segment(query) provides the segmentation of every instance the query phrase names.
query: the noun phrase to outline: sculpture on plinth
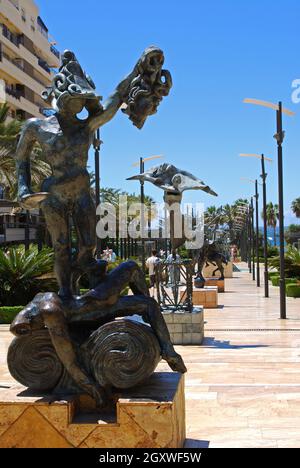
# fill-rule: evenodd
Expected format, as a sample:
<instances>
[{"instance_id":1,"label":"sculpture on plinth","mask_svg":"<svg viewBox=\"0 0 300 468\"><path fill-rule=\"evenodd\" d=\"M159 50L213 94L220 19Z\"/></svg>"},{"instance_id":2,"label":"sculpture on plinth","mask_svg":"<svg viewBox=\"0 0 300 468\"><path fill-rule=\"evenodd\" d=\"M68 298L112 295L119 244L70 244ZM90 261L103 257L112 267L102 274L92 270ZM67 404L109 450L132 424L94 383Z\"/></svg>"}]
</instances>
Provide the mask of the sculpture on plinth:
<instances>
[{"instance_id":1,"label":"sculpture on plinth","mask_svg":"<svg viewBox=\"0 0 300 468\"><path fill-rule=\"evenodd\" d=\"M104 405L113 387L127 388L140 383L151 375L161 357L167 361L173 370L184 373L186 369L182 359L174 350L167 328L157 303L150 298L144 275L135 262L126 262L107 274L107 264L96 260L94 256L96 243L96 210L90 191L90 179L87 169L88 151L94 140L95 131L114 117L118 110L122 107L136 126L141 128L148 116L154 114L162 98L168 94L172 85L171 74L162 69L164 58L163 51L153 46L145 51L133 70L118 86L115 91L103 105L92 80L83 70L73 52L66 50L62 57L62 65L51 86L43 94L43 98L52 105L55 113L46 119L30 119L25 124L19 140L16 157L19 202L24 209L41 208L51 237L55 254L55 270L59 288L59 293L40 294L18 315L11 326L11 332L17 336L8 351L8 365L13 376L21 383L36 390L57 390L86 392L96 399L99 406ZM43 182L40 193L32 193L30 185L30 155L32 147L37 143L41 146L43 159L51 166L52 175ZM78 282L83 273L88 275L91 291L81 297L77 296ZM73 259L70 242L70 216L72 216L78 239L77 255ZM143 324L114 320L121 317L127 317L136 314L141 315L151 328ZM88 112L88 117L82 121L77 115L85 108ZM128 285L134 296L122 296L122 292Z\"/></svg>"},{"instance_id":2,"label":"sculpture on plinth","mask_svg":"<svg viewBox=\"0 0 300 468\"><path fill-rule=\"evenodd\" d=\"M202 248L197 251L197 255L195 256L197 265L197 274L195 280L195 287L200 289L204 288L205 284L205 279L203 275L203 270L206 265L211 264L217 267L213 272L213 278L218 270L220 273L219 281L223 281L225 279L225 275L224 264L228 266L228 262L224 254L220 252L216 242L210 243L206 241Z\"/></svg>"},{"instance_id":3,"label":"sculpture on plinth","mask_svg":"<svg viewBox=\"0 0 300 468\"><path fill-rule=\"evenodd\" d=\"M194 261L178 261L176 251L180 247L187 241L183 228L184 224L184 219L180 207L182 202L183 192L190 190L201 190L213 196L218 196L209 186L189 172L179 169L173 165L166 163L159 166L152 168L144 173L129 178L128 180L139 180L143 182L149 182L153 184L164 191L164 201L170 212L170 235L172 254L173 260L169 260L156 264L157 288L158 300L163 310L180 311L180 310L192 312L193 308L193 287ZM170 285L172 292L172 297L168 294L166 286L163 280L168 274L170 269L178 273L171 275L173 278ZM177 205L179 209L179 216L181 227L180 232L180 236L176 233L175 220L175 214L172 208ZM181 294L181 287L186 287L185 291Z\"/></svg>"}]
</instances>

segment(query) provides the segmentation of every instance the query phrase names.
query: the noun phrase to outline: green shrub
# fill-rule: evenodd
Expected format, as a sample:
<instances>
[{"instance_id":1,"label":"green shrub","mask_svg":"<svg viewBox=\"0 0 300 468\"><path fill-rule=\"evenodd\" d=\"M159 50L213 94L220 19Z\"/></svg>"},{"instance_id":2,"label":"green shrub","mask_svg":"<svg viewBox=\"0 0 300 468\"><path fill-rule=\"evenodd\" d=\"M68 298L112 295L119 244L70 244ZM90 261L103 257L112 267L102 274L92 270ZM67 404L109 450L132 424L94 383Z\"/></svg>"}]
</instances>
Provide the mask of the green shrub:
<instances>
[{"instance_id":1,"label":"green shrub","mask_svg":"<svg viewBox=\"0 0 300 468\"><path fill-rule=\"evenodd\" d=\"M278 276L279 276L279 275L278 271L274 272L269 272L269 274L268 274L270 281L273 277Z\"/></svg>"},{"instance_id":2,"label":"green shrub","mask_svg":"<svg viewBox=\"0 0 300 468\"><path fill-rule=\"evenodd\" d=\"M27 252L23 245L16 247L11 247L5 250L0 250L0 306L16 306L29 303L37 293L57 289L57 284L51 273L53 269L53 249L45 248L39 252L36 246L32 246Z\"/></svg>"},{"instance_id":3,"label":"green shrub","mask_svg":"<svg viewBox=\"0 0 300 468\"><path fill-rule=\"evenodd\" d=\"M288 284L286 288L288 298L289 297L296 298L300 298L300 285L298 284Z\"/></svg>"},{"instance_id":4,"label":"green shrub","mask_svg":"<svg viewBox=\"0 0 300 468\"><path fill-rule=\"evenodd\" d=\"M285 254L285 273L287 277L291 278L296 277L300 277L300 252L297 248L293 246L289 246ZM269 263L271 267L276 269L279 270L280 266L280 260L279 256L272 258Z\"/></svg>"},{"instance_id":5,"label":"green shrub","mask_svg":"<svg viewBox=\"0 0 300 468\"><path fill-rule=\"evenodd\" d=\"M285 281L286 285L293 284L298 284L298 279L296 278L286 278Z\"/></svg>"},{"instance_id":6,"label":"green shrub","mask_svg":"<svg viewBox=\"0 0 300 468\"><path fill-rule=\"evenodd\" d=\"M279 287L280 283L280 277L278 274L277 276L273 276L271 279L272 285L276 287Z\"/></svg>"},{"instance_id":7,"label":"green shrub","mask_svg":"<svg viewBox=\"0 0 300 468\"><path fill-rule=\"evenodd\" d=\"M16 306L14 307L0 307L0 324L11 324L15 318L24 308L24 306Z\"/></svg>"},{"instance_id":8,"label":"green shrub","mask_svg":"<svg viewBox=\"0 0 300 468\"><path fill-rule=\"evenodd\" d=\"M271 279L273 287L274 286L279 287L280 285L280 277L277 273L277 275L272 277ZM296 278L286 278L285 280L286 286L290 285L291 284L296 284L298 283L298 279Z\"/></svg>"},{"instance_id":9,"label":"green shrub","mask_svg":"<svg viewBox=\"0 0 300 468\"><path fill-rule=\"evenodd\" d=\"M268 258L272 258L278 256L278 247L274 246L272 246L268 245Z\"/></svg>"}]
</instances>

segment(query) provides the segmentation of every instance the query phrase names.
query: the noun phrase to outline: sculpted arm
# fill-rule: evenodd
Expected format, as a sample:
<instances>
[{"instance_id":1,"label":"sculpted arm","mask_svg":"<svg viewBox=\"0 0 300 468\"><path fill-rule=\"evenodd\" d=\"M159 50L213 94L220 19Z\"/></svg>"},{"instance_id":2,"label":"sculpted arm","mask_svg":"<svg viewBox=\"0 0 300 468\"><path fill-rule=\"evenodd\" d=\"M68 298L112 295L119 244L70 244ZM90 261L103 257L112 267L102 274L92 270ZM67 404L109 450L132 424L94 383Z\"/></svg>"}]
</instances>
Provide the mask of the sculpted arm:
<instances>
[{"instance_id":1,"label":"sculpted arm","mask_svg":"<svg viewBox=\"0 0 300 468\"><path fill-rule=\"evenodd\" d=\"M90 131L95 132L99 128L112 119L120 108L121 106L126 100L128 96L130 86L132 82L137 76L139 73L139 61L133 71L123 80L119 84L116 89L110 97L105 101L103 105L103 109L100 114L95 116L90 119L89 127L90 126Z\"/></svg>"}]
</instances>

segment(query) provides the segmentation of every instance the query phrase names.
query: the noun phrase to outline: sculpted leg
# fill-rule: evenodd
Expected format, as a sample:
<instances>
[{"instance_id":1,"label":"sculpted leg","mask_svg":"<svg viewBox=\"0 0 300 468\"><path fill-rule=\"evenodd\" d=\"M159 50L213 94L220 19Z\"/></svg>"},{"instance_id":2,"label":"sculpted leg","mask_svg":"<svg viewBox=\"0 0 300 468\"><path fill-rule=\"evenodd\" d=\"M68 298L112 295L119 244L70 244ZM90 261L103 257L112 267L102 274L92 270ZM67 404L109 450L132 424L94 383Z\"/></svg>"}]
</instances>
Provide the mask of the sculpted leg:
<instances>
[{"instance_id":1,"label":"sculpted leg","mask_svg":"<svg viewBox=\"0 0 300 468\"><path fill-rule=\"evenodd\" d=\"M99 283L99 279L97 269L97 264L95 259L96 241L96 219L95 215L96 209L95 205L88 190L76 201L73 213L73 220L77 234L78 246L78 254L76 263L73 266L73 287L75 286L77 281L83 273L87 273L89 278L90 288L94 288Z\"/></svg>"},{"instance_id":2,"label":"sculpted leg","mask_svg":"<svg viewBox=\"0 0 300 468\"><path fill-rule=\"evenodd\" d=\"M48 298L41 302L39 308L45 324L49 331L53 345L59 358L70 375L80 388L86 392L95 399L98 406L103 406L106 399L105 391L98 386L86 373L78 364L76 356L68 330L68 326L63 312L62 303L58 296L50 293Z\"/></svg>"},{"instance_id":3,"label":"sculpted leg","mask_svg":"<svg viewBox=\"0 0 300 468\"><path fill-rule=\"evenodd\" d=\"M203 270L205 263L203 260L199 260L198 264L198 268L197 277L198 278L203 281L205 282L205 279L203 275Z\"/></svg>"},{"instance_id":4,"label":"sculpted leg","mask_svg":"<svg viewBox=\"0 0 300 468\"><path fill-rule=\"evenodd\" d=\"M144 321L150 324L161 346L162 356L168 363L172 370L182 373L188 372L181 357L174 349L167 326L157 302L152 297L136 296L128 296L120 298L120 299L114 308L116 317L121 317L133 315L140 315L143 317Z\"/></svg>"},{"instance_id":5,"label":"sculpted leg","mask_svg":"<svg viewBox=\"0 0 300 468\"><path fill-rule=\"evenodd\" d=\"M66 207L53 197L42 204L42 208L48 229L50 233L55 254L55 271L59 285L59 295L62 297L71 297L71 249L69 237L69 226L68 211Z\"/></svg>"},{"instance_id":6,"label":"sculpted leg","mask_svg":"<svg viewBox=\"0 0 300 468\"><path fill-rule=\"evenodd\" d=\"M102 270L102 282L92 290L83 296L70 303L69 312L69 321L76 322L84 320L98 321L103 319L103 315L107 309L114 310L113 307L117 304L124 289L130 286L134 294L129 298L139 297L139 302L142 302L141 297L149 298L149 291L143 273L137 264L132 261L128 261L121 264L108 274L104 275Z\"/></svg>"},{"instance_id":7,"label":"sculpted leg","mask_svg":"<svg viewBox=\"0 0 300 468\"><path fill-rule=\"evenodd\" d=\"M221 275L220 280L224 280L225 278L225 271L224 269L222 260L221 259L216 261L218 268L219 272L220 270Z\"/></svg>"}]
</instances>

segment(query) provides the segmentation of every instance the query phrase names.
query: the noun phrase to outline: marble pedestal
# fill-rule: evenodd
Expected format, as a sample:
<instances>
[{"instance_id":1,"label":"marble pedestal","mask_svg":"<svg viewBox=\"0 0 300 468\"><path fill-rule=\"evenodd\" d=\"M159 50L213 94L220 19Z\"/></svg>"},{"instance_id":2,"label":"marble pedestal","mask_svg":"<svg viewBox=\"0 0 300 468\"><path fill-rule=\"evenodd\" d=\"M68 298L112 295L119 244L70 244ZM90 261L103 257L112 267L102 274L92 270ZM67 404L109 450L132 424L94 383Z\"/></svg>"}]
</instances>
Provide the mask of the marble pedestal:
<instances>
[{"instance_id":1,"label":"marble pedestal","mask_svg":"<svg viewBox=\"0 0 300 468\"><path fill-rule=\"evenodd\" d=\"M194 288L193 291L193 304L196 306L201 305L206 309L218 308L218 286L205 286L204 289L198 289Z\"/></svg>"},{"instance_id":2,"label":"marble pedestal","mask_svg":"<svg viewBox=\"0 0 300 468\"><path fill-rule=\"evenodd\" d=\"M195 307L193 313L186 312L182 313L163 313L168 329L170 333L172 343L175 345L201 345L204 339L204 312L203 307Z\"/></svg>"},{"instance_id":3,"label":"marble pedestal","mask_svg":"<svg viewBox=\"0 0 300 468\"><path fill-rule=\"evenodd\" d=\"M225 291L225 280L220 280L217 278L206 278L205 281L205 287L209 287L213 286L218 288L218 292L220 293L224 293Z\"/></svg>"},{"instance_id":4,"label":"marble pedestal","mask_svg":"<svg viewBox=\"0 0 300 468\"><path fill-rule=\"evenodd\" d=\"M57 397L46 395L37 395L20 386L0 390L0 448L183 448L186 439L184 376L176 373L155 373L146 384L129 391L124 392L116 398L116 406L105 412L95 408L93 400L86 396L70 396Z\"/></svg>"}]
</instances>

